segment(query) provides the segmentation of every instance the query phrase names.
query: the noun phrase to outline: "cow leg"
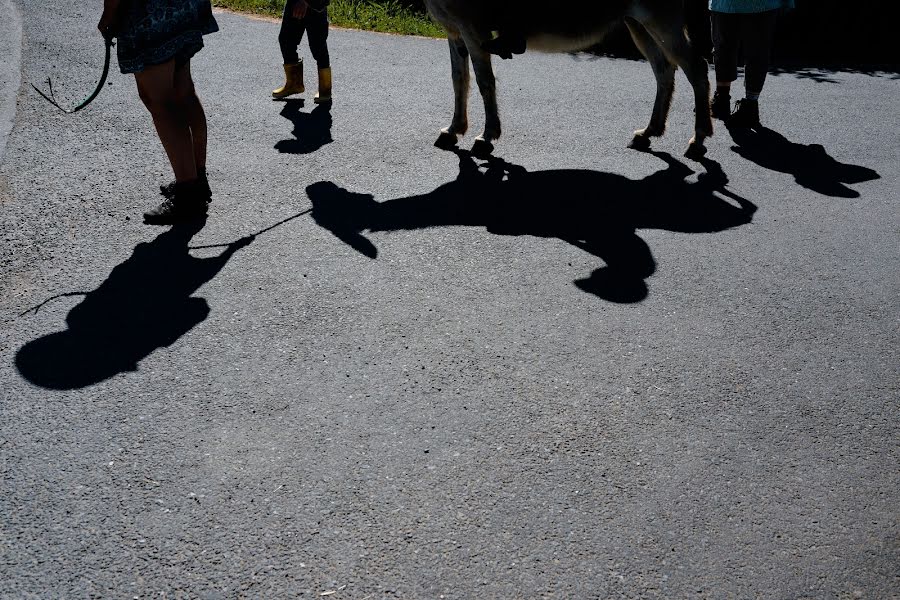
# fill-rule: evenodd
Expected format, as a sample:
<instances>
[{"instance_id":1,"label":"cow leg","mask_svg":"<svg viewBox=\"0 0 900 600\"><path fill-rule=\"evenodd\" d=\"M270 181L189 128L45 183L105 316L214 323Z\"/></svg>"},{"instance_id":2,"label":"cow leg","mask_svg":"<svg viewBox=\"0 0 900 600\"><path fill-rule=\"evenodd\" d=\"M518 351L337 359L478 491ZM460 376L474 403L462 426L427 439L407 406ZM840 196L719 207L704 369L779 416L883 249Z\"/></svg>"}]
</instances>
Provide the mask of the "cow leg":
<instances>
[{"instance_id":1,"label":"cow leg","mask_svg":"<svg viewBox=\"0 0 900 600\"><path fill-rule=\"evenodd\" d=\"M485 112L485 128L483 133L477 137L472 149L473 154L480 157L488 156L493 150L493 141L498 140L502 132L497 99L496 81L491 62L491 55L482 49L480 44L468 44L478 86L484 102Z\"/></svg>"},{"instance_id":2,"label":"cow leg","mask_svg":"<svg viewBox=\"0 0 900 600\"><path fill-rule=\"evenodd\" d=\"M469 53L464 41L459 37L449 39L453 88L454 92L454 112L452 121L449 127L442 129L438 139L435 144L438 148L451 148L456 146L459 136L464 135L468 128L468 100L471 76L468 58Z\"/></svg>"},{"instance_id":3,"label":"cow leg","mask_svg":"<svg viewBox=\"0 0 900 600\"><path fill-rule=\"evenodd\" d=\"M682 19L670 15L670 18L650 19L641 22L665 54L669 61L677 65L683 70L693 88L695 99L695 133L685 154L689 158L700 158L707 152L703 140L713 134L713 129L709 98L710 90L707 61L691 45L684 33Z\"/></svg>"},{"instance_id":4,"label":"cow leg","mask_svg":"<svg viewBox=\"0 0 900 600\"><path fill-rule=\"evenodd\" d=\"M650 63L657 81L657 93L650 122L646 128L635 131L629 147L640 150L646 150L650 148L650 137L660 137L664 133L673 95L675 83L675 66L668 59L665 54L643 26L638 22L628 18L626 24L637 47Z\"/></svg>"}]
</instances>

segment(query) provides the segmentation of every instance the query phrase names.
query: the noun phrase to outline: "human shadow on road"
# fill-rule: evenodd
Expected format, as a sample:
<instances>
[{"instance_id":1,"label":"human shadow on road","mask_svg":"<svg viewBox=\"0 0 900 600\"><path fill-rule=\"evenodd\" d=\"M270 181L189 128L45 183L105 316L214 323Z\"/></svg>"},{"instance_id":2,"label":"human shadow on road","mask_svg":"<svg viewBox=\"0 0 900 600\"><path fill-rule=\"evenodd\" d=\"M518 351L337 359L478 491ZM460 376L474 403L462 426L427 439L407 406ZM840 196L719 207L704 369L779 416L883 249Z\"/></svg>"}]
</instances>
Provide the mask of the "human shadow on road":
<instances>
[{"instance_id":1,"label":"human shadow on road","mask_svg":"<svg viewBox=\"0 0 900 600\"><path fill-rule=\"evenodd\" d=\"M303 112L304 100L300 99L291 99L284 101L285 105L280 114L293 123L293 138L279 141L275 145L275 149L282 153L295 154L309 154L315 152L324 146L333 142L331 130L333 122L330 103L319 104L309 113Z\"/></svg>"},{"instance_id":2,"label":"human shadow on road","mask_svg":"<svg viewBox=\"0 0 900 600\"><path fill-rule=\"evenodd\" d=\"M330 182L319 182L307 187L315 221L354 249L375 260L379 250L363 233L454 226L482 226L496 235L526 235L559 238L603 260L607 264L574 284L582 290L614 303L641 302L649 293L645 279L654 273L657 265L646 242L635 231L647 228L689 233L712 233L750 223L757 206L725 189L728 180L717 163L704 158L705 172L692 184L684 179L694 172L667 153L654 152L668 167L639 181L614 174L587 170L560 170L531 172L496 157L478 165L469 151L454 149L460 160L459 177L427 194L377 202L371 195L349 192Z\"/></svg>"},{"instance_id":3,"label":"human shadow on road","mask_svg":"<svg viewBox=\"0 0 900 600\"><path fill-rule=\"evenodd\" d=\"M158 348L169 346L206 318L210 310L205 299L192 296L202 285L214 278L236 252L250 243L253 237L246 237L227 246L220 255L209 258L196 258L189 253L189 241L206 223L198 221L190 224L177 225L159 235L152 242L138 244L129 258L114 268L107 278L98 288L85 294L83 300L67 313L67 330L52 333L27 343L18 351L15 361L20 374L31 383L45 388L61 390L83 388L103 381L119 373L136 370L138 362Z\"/></svg>"},{"instance_id":4,"label":"human shadow on road","mask_svg":"<svg viewBox=\"0 0 900 600\"><path fill-rule=\"evenodd\" d=\"M776 131L763 127L753 131L739 128L729 127L729 132L736 145L731 148L734 152L764 168L792 175L798 184L808 189L827 196L846 198L857 198L861 194L847 185L878 179L880 175L872 169L856 165L841 163L829 155L821 144L806 145L792 142Z\"/></svg>"}]
</instances>

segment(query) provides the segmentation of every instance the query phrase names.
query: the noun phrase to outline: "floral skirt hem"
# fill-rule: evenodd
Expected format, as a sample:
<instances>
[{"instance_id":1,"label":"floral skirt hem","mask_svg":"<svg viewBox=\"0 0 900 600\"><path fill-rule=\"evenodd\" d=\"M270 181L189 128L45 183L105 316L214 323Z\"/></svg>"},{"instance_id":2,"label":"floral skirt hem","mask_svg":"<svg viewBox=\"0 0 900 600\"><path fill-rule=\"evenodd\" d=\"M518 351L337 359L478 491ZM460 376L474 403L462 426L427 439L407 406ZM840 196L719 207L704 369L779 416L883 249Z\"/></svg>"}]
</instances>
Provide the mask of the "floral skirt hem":
<instances>
[{"instance_id":1,"label":"floral skirt hem","mask_svg":"<svg viewBox=\"0 0 900 600\"><path fill-rule=\"evenodd\" d=\"M122 27L117 38L117 53L120 71L125 74L139 72L150 66L161 64L173 59L187 61L204 47L203 36L218 31L218 25L213 15L210 0L133 0L126 5Z\"/></svg>"},{"instance_id":2,"label":"floral skirt hem","mask_svg":"<svg viewBox=\"0 0 900 600\"><path fill-rule=\"evenodd\" d=\"M122 74L127 74L141 72L147 67L164 63L172 59L183 61L190 59L204 47L202 35L199 31L187 31L168 41L159 47L144 50L135 54L130 54L122 51L121 45L117 51L119 67Z\"/></svg>"}]
</instances>

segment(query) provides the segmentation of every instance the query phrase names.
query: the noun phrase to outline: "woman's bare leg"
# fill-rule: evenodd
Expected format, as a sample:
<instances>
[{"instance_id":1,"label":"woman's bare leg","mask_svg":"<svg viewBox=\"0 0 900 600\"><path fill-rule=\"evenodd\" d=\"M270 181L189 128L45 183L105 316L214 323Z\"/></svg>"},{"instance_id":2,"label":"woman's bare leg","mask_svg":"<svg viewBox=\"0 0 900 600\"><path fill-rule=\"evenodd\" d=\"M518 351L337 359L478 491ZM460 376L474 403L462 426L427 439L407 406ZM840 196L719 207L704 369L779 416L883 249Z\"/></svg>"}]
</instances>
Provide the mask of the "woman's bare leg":
<instances>
[{"instance_id":1,"label":"woman's bare leg","mask_svg":"<svg viewBox=\"0 0 900 600\"><path fill-rule=\"evenodd\" d=\"M207 147L207 122L205 113L200 100L196 93L190 70L190 60L180 64L176 64L174 73L175 89L177 95L181 102L183 109L183 114L186 119L191 132L194 161L198 175L204 173L206 169Z\"/></svg>"},{"instance_id":2,"label":"woman's bare leg","mask_svg":"<svg viewBox=\"0 0 900 600\"><path fill-rule=\"evenodd\" d=\"M179 99L175 85L175 61L171 60L165 63L148 67L144 71L135 74L139 94L141 99L151 114L157 132L174 172L176 182L181 183L198 179L197 168L194 156L194 147L190 125L182 104Z\"/></svg>"}]
</instances>

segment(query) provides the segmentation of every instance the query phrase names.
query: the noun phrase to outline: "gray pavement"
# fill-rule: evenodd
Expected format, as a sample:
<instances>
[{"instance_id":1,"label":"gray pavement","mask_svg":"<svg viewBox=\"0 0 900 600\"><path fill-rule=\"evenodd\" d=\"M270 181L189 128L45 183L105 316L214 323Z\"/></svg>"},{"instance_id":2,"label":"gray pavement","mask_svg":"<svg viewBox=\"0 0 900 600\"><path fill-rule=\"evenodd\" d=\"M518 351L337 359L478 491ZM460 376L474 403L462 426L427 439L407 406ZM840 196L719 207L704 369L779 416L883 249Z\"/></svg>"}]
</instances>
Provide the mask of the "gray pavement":
<instances>
[{"instance_id":1,"label":"gray pavement","mask_svg":"<svg viewBox=\"0 0 900 600\"><path fill-rule=\"evenodd\" d=\"M4 59L0 64L0 165L3 161L6 141L13 125L14 120L17 94L20 84L21 38L22 40L21 20L17 10L11 0L0 0L0 14L5 15L0 24L0 54Z\"/></svg>"},{"instance_id":2,"label":"gray pavement","mask_svg":"<svg viewBox=\"0 0 900 600\"><path fill-rule=\"evenodd\" d=\"M679 158L690 135L691 103L682 75L668 134L646 155L625 149L630 132L648 119L654 86L649 67L641 62L533 55L498 64L505 132L491 164L431 147L450 115L449 60L444 42L339 30L331 34L336 103L330 112L267 99L279 76L275 23L226 14L193 67L208 112L214 204L203 230L149 228L140 222L168 168L130 78L115 73L96 103L74 117L57 113L26 85L53 76L57 95L75 102L94 84L102 56L95 5L18 1L22 21L21 77L4 63L2 90L18 89L17 108L0 170L0 592L2 598L476 598L892 598L900 591L898 400L900 257L898 80L881 75L773 76L765 90L764 119L774 133L736 142L720 127L704 166ZM4 13L0 48L12 47L15 29ZM476 132L484 116L476 100L471 121Z\"/></svg>"}]
</instances>

